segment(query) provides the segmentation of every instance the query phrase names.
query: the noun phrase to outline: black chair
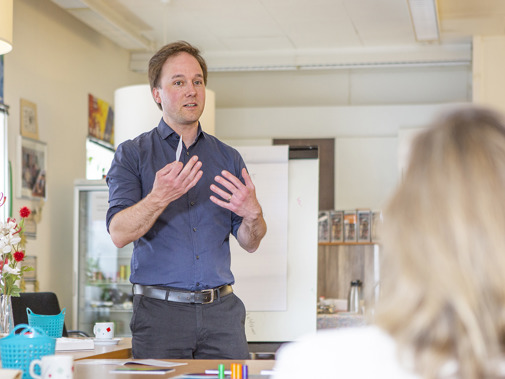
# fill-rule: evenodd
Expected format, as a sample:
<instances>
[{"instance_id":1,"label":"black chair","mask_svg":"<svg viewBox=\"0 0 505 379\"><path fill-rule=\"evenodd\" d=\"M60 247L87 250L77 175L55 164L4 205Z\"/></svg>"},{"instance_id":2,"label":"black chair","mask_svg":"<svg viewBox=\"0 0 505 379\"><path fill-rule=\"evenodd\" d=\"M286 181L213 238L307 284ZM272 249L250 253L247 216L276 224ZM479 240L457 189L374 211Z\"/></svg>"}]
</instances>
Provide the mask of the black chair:
<instances>
[{"instance_id":1,"label":"black chair","mask_svg":"<svg viewBox=\"0 0 505 379\"><path fill-rule=\"evenodd\" d=\"M14 325L22 324L28 324L27 308L30 308L35 314L48 315L56 315L60 313L61 309L56 294L52 292L26 292L20 293L20 297L11 297L13 312ZM62 336L67 337L72 335L77 336L89 337L89 335L83 331L73 330L67 330L64 323Z\"/></svg>"}]
</instances>

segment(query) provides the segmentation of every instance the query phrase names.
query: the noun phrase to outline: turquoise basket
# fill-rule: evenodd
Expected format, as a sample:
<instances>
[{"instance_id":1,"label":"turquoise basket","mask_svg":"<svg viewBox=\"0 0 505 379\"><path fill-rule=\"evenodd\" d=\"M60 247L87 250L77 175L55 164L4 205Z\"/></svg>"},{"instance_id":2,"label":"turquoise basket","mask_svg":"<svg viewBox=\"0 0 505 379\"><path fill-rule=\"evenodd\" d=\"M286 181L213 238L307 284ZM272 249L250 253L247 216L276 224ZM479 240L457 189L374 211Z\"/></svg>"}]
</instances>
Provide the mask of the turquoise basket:
<instances>
[{"instance_id":1,"label":"turquoise basket","mask_svg":"<svg viewBox=\"0 0 505 379\"><path fill-rule=\"evenodd\" d=\"M37 327L43 330L47 335L51 337L58 338L62 337L64 322L65 312L66 308L64 308L59 314L55 315L42 315L36 314L29 308L27 308L28 323L30 326Z\"/></svg>"},{"instance_id":2,"label":"turquoise basket","mask_svg":"<svg viewBox=\"0 0 505 379\"><path fill-rule=\"evenodd\" d=\"M42 329L24 324L19 324L14 328L10 334L0 340L0 355L2 364L2 368L7 368L21 370L23 371L22 379L30 379L29 368L31 361L35 359L39 359L46 355L53 355L55 352L55 345L56 339L48 336Z\"/></svg>"}]
</instances>

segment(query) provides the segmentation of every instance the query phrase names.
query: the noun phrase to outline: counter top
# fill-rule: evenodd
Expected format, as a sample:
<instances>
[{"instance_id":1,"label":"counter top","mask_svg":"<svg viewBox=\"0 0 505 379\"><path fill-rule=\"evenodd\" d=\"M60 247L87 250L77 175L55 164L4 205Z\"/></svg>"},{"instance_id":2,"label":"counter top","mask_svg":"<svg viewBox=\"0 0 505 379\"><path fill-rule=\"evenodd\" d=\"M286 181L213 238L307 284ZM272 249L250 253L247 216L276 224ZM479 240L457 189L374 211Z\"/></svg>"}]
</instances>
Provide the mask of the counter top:
<instances>
[{"instance_id":1,"label":"counter top","mask_svg":"<svg viewBox=\"0 0 505 379\"><path fill-rule=\"evenodd\" d=\"M339 312L331 314L317 314L317 329L345 328L346 327L362 326L365 325L365 320L363 315L354 313L344 312Z\"/></svg>"}]
</instances>

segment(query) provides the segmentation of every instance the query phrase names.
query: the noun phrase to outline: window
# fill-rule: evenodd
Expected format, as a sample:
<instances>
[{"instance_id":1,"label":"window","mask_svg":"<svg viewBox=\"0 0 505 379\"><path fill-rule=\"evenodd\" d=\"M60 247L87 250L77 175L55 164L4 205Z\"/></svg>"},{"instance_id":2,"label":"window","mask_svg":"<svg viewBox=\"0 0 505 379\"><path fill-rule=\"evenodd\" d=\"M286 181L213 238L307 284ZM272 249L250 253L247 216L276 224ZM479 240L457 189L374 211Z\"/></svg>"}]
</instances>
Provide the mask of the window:
<instances>
[{"instance_id":1,"label":"window","mask_svg":"<svg viewBox=\"0 0 505 379\"><path fill-rule=\"evenodd\" d=\"M4 206L0 207L0 220L6 220L9 215L10 193L9 168L8 155L7 121L8 113L8 107L0 103L0 192L3 192L8 199Z\"/></svg>"},{"instance_id":2,"label":"window","mask_svg":"<svg viewBox=\"0 0 505 379\"><path fill-rule=\"evenodd\" d=\"M113 146L96 138L88 137L86 143L87 158L86 179L91 180L104 179L110 167L114 154L114 150Z\"/></svg>"}]
</instances>

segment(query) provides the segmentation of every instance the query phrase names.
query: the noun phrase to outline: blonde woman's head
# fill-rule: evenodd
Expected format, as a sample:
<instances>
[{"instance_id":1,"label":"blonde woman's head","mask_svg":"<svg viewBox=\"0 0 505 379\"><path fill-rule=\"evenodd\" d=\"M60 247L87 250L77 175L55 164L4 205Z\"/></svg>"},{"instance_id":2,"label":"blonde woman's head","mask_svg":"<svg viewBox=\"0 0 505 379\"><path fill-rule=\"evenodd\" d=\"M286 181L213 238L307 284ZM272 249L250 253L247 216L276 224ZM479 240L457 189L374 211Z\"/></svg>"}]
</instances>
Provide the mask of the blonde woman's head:
<instances>
[{"instance_id":1,"label":"blonde woman's head","mask_svg":"<svg viewBox=\"0 0 505 379\"><path fill-rule=\"evenodd\" d=\"M443 364L454 359L458 364L460 378L493 378L490 362L497 358L503 346L505 331L505 185L505 125L502 116L486 109L469 106L444 115L414 140L407 172L384 212L384 223L382 232L383 258L381 269L381 298L377 310L377 323L389 332L399 343L401 351L413 354L416 370L426 377L437 377Z\"/></svg>"}]
</instances>

